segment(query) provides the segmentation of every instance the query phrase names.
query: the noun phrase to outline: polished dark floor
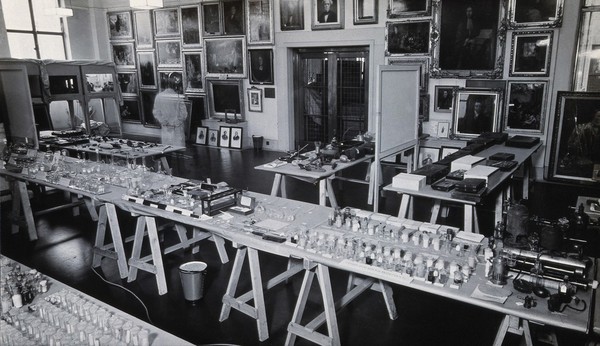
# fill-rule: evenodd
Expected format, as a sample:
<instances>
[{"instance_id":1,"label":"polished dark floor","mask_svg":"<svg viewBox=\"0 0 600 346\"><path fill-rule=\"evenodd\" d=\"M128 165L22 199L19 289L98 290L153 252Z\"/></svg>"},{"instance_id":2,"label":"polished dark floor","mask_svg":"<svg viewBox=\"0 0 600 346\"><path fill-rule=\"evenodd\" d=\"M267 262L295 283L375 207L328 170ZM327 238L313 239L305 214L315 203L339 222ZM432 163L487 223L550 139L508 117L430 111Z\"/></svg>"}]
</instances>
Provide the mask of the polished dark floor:
<instances>
[{"instance_id":1,"label":"polished dark floor","mask_svg":"<svg viewBox=\"0 0 600 346\"><path fill-rule=\"evenodd\" d=\"M97 272L109 281L126 287L136 293L146 304L153 324L195 344L283 345L286 335L286 327L292 315L296 298L302 279L300 275L289 282L265 292L265 297L270 338L261 344L258 340L256 322L233 309L228 320L218 323L222 297L226 287L235 253L230 244L226 244L231 261L221 265L213 243L203 241L198 254L192 255L190 251L180 251L164 256L169 292L162 296L158 296L154 277L141 271L136 282L130 283L120 279L114 261L105 258ZM382 296L375 291L367 292L337 313L342 345L491 345L502 316L487 310L406 288L394 286L394 299L400 316L394 322L388 318ZM80 217L72 217L68 210L35 218L40 238L34 242L27 241L22 233L11 235L8 219L10 203L3 203L1 217L1 249L2 253L88 294L142 319L147 320L143 307L132 296L120 289L105 283L91 270L92 246L94 241L95 225L84 210ZM226 150L192 146L183 153L173 154L169 159L176 175L197 179L211 178L213 182L226 181L233 186L269 194L273 175L252 169L256 165L273 160L282 153ZM190 306L184 302L177 266L189 260L201 260L208 264L204 297L197 306ZM534 211L547 218L566 214L566 206L574 204L578 192L571 189L566 197L564 189L535 184ZM366 185L345 183L337 185L340 204L368 209ZM317 202L317 187L303 182L288 182L288 198ZM261 254L263 281L285 269L286 260L275 256ZM589 337L582 334L558 330L559 342L564 345L583 345ZM321 303L318 286L314 283L305 318L311 318L320 312ZM347 274L336 270L331 271L334 295L339 298L345 290ZM387 195L382 202L384 212L393 215L397 213L399 202L396 195ZM58 201L62 195L54 194L33 200L33 209L42 209ZM134 222L129 215L120 212L121 227L126 236L133 234ZM493 226L487 214L491 214L491 207L482 213L482 233L489 233ZM416 218L427 218L428 205L422 201L416 203ZM245 271L237 293L249 288L249 275ZM456 223L460 216L460 210L451 210L447 223ZM516 336L509 336L503 345L518 345L520 341ZM365 172L358 169L348 174L358 177ZM167 232L165 242L173 241L171 232ZM298 338L297 345L311 344ZM395 171L389 167L385 173L389 176ZM125 249L129 253L131 246L129 242ZM542 329L534 326L534 331Z\"/></svg>"}]
</instances>

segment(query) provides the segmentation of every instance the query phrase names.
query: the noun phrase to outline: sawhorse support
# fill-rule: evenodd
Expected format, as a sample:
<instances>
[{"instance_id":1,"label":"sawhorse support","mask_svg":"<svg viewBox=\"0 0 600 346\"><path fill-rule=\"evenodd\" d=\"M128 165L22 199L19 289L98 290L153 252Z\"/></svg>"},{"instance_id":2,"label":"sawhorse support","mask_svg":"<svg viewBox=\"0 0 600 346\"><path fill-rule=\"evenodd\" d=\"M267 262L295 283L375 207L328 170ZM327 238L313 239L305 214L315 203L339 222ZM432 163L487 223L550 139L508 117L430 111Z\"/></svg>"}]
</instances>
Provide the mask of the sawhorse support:
<instances>
[{"instance_id":1,"label":"sawhorse support","mask_svg":"<svg viewBox=\"0 0 600 346\"><path fill-rule=\"evenodd\" d=\"M509 315L505 315L505 316L499 328L493 345L496 346L501 346L507 333L511 333L521 335L525 338L525 344L528 346L533 346L529 321L518 317ZM555 346L558 346L558 343L555 332L551 332L547 335L549 340L544 340L548 343Z\"/></svg>"},{"instance_id":2,"label":"sawhorse support","mask_svg":"<svg viewBox=\"0 0 600 346\"><path fill-rule=\"evenodd\" d=\"M95 244L93 250L93 256L92 267L99 267L101 264L102 257L110 258L117 261L119 272L122 279L128 277L128 272L127 261L115 206L110 203L104 203L100 208L96 233ZM110 232L112 240L112 243L105 243L106 232L107 224L110 228Z\"/></svg>"}]
</instances>

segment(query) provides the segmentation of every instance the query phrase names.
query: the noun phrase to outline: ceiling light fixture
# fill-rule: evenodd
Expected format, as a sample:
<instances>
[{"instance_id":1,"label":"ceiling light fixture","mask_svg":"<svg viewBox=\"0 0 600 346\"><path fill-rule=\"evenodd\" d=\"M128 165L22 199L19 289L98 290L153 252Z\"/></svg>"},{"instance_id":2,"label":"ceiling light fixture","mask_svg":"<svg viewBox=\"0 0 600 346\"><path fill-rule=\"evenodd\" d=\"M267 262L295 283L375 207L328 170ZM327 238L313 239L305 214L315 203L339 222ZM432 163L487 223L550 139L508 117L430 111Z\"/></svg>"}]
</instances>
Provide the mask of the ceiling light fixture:
<instances>
[{"instance_id":1,"label":"ceiling light fixture","mask_svg":"<svg viewBox=\"0 0 600 346\"><path fill-rule=\"evenodd\" d=\"M130 0L130 6L131 8L142 9L154 9L163 7L163 0Z\"/></svg>"}]
</instances>

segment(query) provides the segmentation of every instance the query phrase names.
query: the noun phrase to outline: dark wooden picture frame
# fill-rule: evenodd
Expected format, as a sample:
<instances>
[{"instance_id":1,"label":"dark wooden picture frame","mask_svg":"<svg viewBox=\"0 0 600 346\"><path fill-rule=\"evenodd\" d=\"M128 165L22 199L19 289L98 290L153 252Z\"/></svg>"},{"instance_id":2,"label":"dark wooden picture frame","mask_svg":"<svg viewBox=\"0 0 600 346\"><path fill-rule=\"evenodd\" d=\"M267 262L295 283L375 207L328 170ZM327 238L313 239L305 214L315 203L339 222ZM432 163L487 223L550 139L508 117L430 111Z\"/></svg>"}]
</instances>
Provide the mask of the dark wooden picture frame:
<instances>
[{"instance_id":1,"label":"dark wooden picture frame","mask_svg":"<svg viewBox=\"0 0 600 346\"><path fill-rule=\"evenodd\" d=\"M152 19L151 11L134 11L133 14L134 23L135 27L135 31L136 49L152 49L154 46Z\"/></svg>"},{"instance_id":2,"label":"dark wooden picture frame","mask_svg":"<svg viewBox=\"0 0 600 346\"><path fill-rule=\"evenodd\" d=\"M563 0L544 0L532 1L510 0L508 22L510 28L537 27L549 27L547 28L559 27L562 25L562 21L564 2Z\"/></svg>"},{"instance_id":3,"label":"dark wooden picture frame","mask_svg":"<svg viewBox=\"0 0 600 346\"><path fill-rule=\"evenodd\" d=\"M111 12L107 13L107 17L109 30L109 40L129 40L133 39L133 35L132 22L131 12L127 11L122 11L120 12Z\"/></svg>"},{"instance_id":4,"label":"dark wooden picture frame","mask_svg":"<svg viewBox=\"0 0 600 346\"><path fill-rule=\"evenodd\" d=\"M273 11L273 0L247 0L247 4L248 8L246 24L247 22L248 45L263 44L274 44Z\"/></svg>"},{"instance_id":5,"label":"dark wooden picture frame","mask_svg":"<svg viewBox=\"0 0 600 346\"><path fill-rule=\"evenodd\" d=\"M138 98L124 98L123 103L120 107L120 111L119 111L121 122L130 123L140 123L142 122L140 110L140 104Z\"/></svg>"},{"instance_id":6,"label":"dark wooden picture frame","mask_svg":"<svg viewBox=\"0 0 600 346\"><path fill-rule=\"evenodd\" d=\"M453 96L454 90L458 88L458 86L440 85L436 85L434 95L434 111L444 113L451 113L453 104Z\"/></svg>"},{"instance_id":7,"label":"dark wooden picture frame","mask_svg":"<svg viewBox=\"0 0 600 346\"><path fill-rule=\"evenodd\" d=\"M353 21L354 25L377 24L378 22L378 13L379 9L378 5L378 1L372 0L354 0L354 6L353 11L354 19Z\"/></svg>"},{"instance_id":8,"label":"dark wooden picture frame","mask_svg":"<svg viewBox=\"0 0 600 346\"><path fill-rule=\"evenodd\" d=\"M546 30L544 31L531 31L513 32L511 43L511 48L510 71L509 76L514 77L516 76L521 77L548 77L550 72L552 46L553 46L553 30Z\"/></svg>"},{"instance_id":9,"label":"dark wooden picture frame","mask_svg":"<svg viewBox=\"0 0 600 346\"><path fill-rule=\"evenodd\" d=\"M113 60L117 68L135 68L135 53L134 46L133 42L129 42L125 43L111 43Z\"/></svg>"},{"instance_id":10,"label":"dark wooden picture frame","mask_svg":"<svg viewBox=\"0 0 600 346\"><path fill-rule=\"evenodd\" d=\"M153 90L154 91L146 90L141 90L140 95L142 106L143 111L142 122L145 127L156 128L160 128L161 126L157 119L154 118L153 111L154 105L154 101L158 92Z\"/></svg>"},{"instance_id":11,"label":"dark wooden picture frame","mask_svg":"<svg viewBox=\"0 0 600 346\"><path fill-rule=\"evenodd\" d=\"M394 55L422 55L429 54L430 50L430 43L431 21L427 19L425 20L410 20L398 22L386 22L386 49L385 53L387 56Z\"/></svg>"},{"instance_id":12,"label":"dark wooden picture frame","mask_svg":"<svg viewBox=\"0 0 600 346\"><path fill-rule=\"evenodd\" d=\"M158 68L177 68L182 66L181 48L181 44L180 40L162 40L156 41L156 45L158 64Z\"/></svg>"},{"instance_id":13,"label":"dark wooden picture frame","mask_svg":"<svg viewBox=\"0 0 600 346\"><path fill-rule=\"evenodd\" d=\"M244 131L242 127L231 127L231 136L230 147L236 149L242 149L243 145L243 133Z\"/></svg>"},{"instance_id":14,"label":"dark wooden picture frame","mask_svg":"<svg viewBox=\"0 0 600 346\"><path fill-rule=\"evenodd\" d=\"M273 49L249 49L248 52L250 64L250 79L249 77L250 84L257 84L272 85L274 84L273 67Z\"/></svg>"},{"instance_id":15,"label":"dark wooden picture frame","mask_svg":"<svg viewBox=\"0 0 600 346\"><path fill-rule=\"evenodd\" d=\"M219 129L219 147L228 148L230 147L231 135L231 127L225 126L220 126Z\"/></svg>"},{"instance_id":16,"label":"dark wooden picture frame","mask_svg":"<svg viewBox=\"0 0 600 346\"><path fill-rule=\"evenodd\" d=\"M208 141L208 127L203 126L199 126L197 127L196 128L196 132L195 143L197 144L206 145Z\"/></svg>"},{"instance_id":17,"label":"dark wooden picture frame","mask_svg":"<svg viewBox=\"0 0 600 346\"><path fill-rule=\"evenodd\" d=\"M155 58L154 51L143 52L138 52L138 65L140 81L139 85L141 89L157 89L156 63Z\"/></svg>"},{"instance_id":18,"label":"dark wooden picture frame","mask_svg":"<svg viewBox=\"0 0 600 346\"><path fill-rule=\"evenodd\" d=\"M209 129L208 132L208 145L211 146L218 146L219 144L219 130L215 129Z\"/></svg>"},{"instance_id":19,"label":"dark wooden picture frame","mask_svg":"<svg viewBox=\"0 0 600 346\"><path fill-rule=\"evenodd\" d=\"M246 73L245 69L246 63L246 42L244 37L220 37L218 38L206 38L204 46L206 71L206 77L218 77L222 75L226 75L233 78L246 78Z\"/></svg>"},{"instance_id":20,"label":"dark wooden picture frame","mask_svg":"<svg viewBox=\"0 0 600 346\"><path fill-rule=\"evenodd\" d=\"M311 26L312 30L319 30L344 29L344 6L345 0L311 0L312 6L312 17Z\"/></svg>"},{"instance_id":21,"label":"dark wooden picture frame","mask_svg":"<svg viewBox=\"0 0 600 346\"><path fill-rule=\"evenodd\" d=\"M169 38L176 37L180 36L180 14L178 8L166 8L160 9L153 10L154 18L154 24L155 34L156 38Z\"/></svg>"},{"instance_id":22,"label":"dark wooden picture frame","mask_svg":"<svg viewBox=\"0 0 600 346\"><path fill-rule=\"evenodd\" d=\"M458 88L454 94L453 115L453 134L462 137L476 137L485 132L493 132L497 130L502 108L501 107L503 94L501 90Z\"/></svg>"},{"instance_id":23,"label":"dark wooden picture frame","mask_svg":"<svg viewBox=\"0 0 600 346\"><path fill-rule=\"evenodd\" d=\"M504 130L508 132L514 132L535 133L539 134L543 133L545 124L547 81L509 81L507 89L505 125Z\"/></svg>"},{"instance_id":24,"label":"dark wooden picture frame","mask_svg":"<svg viewBox=\"0 0 600 346\"><path fill-rule=\"evenodd\" d=\"M230 114L234 113L239 115L238 120L244 120L244 97L242 87L242 80L232 80L210 79L206 78L206 87L208 95L208 104L209 114L211 118L223 119Z\"/></svg>"},{"instance_id":25,"label":"dark wooden picture frame","mask_svg":"<svg viewBox=\"0 0 600 346\"><path fill-rule=\"evenodd\" d=\"M443 146L441 146L440 151L440 156L439 158L440 160L444 158L448 155L452 154L456 152L461 149L459 147Z\"/></svg>"},{"instance_id":26,"label":"dark wooden picture frame","mask_svg":"<svg viewBox=\"0 0 600 346\"><path fill-rule=\"evenodd\" d=\"M221 15L221 11L222 13L220 2L216 1L212 2L205 2L201 4L202 8L202 21L203 35L204 37L221 35L223 31L222 24Z\"/></svg>"},{"instance_id":27,"label":"dark wooden picture frame","mask_svg":"<svg viewBox=\"0 0 600 346\"><path fill-rule=\"evenodd\" d=\"M430 95L428 94L421 94L419 97L419 117L422 121L426 122L429 121L429 111Z\"/></svg>"},{"instance_id":28,"label":"dark wooden picture frame","mask_svg":"<svg viewBox=\"0 0 600 346\"><path fill-rule=\"evenodd\" d=\"M117 72L117 81L120 89L123 96L136 96L139 90L138 83L138 77L135 71L130 72L122 71Z\"/></svg>"},{"instance_id":29,"label":"dark wooden picture frame","mask_svg":"<svg viewBox=\"0 0 600 346\"><path fill-rule=\"evenodd\" d=\"M304 30L304 0L280 0L280 29L283 31Z\"/></svg>"},{"instance_id":30,"label":"dark wooden picture frame","mask_svg":"<svg viewBox=\"0 0 600 346\"><path fill-rule=\"evenodd\" d=\"M420 168L428 164L437 162L439 160L440 152L440 148L434 147L430 147L420 146L418 155L417 168Z\"/></svg>"},{"instance_id":31,"label":"dark wooden picture frame","mask_svg":"<svg viewBox=\"0 0 600 346\"><path fill-rule=\"evenodd\" d=\"M182 48L198 48L202 46L202 39L200 29L200 7L197 5L193 6L182 6L180 10L181 11L182 43Z\"/></svg>"},{"instance_id":32,"label":"dark wooden picture frame","mask_svg":"<svg viewBox=\"0 0 600 346\"><path fill-rule=\"evenodd\" d=\"M245 0L223 0L221 1L223 8L223 35L245 35Z\"/></svg>"},{"instance_id":33,"label":"dark wooden picture frame","mask_svg":"<svg viewBox=\"0 0 600 346\"><path fill-rule=\"evenodd\" d=\"M204 92L203 74L202 67L203 66L202 61L203 56L201 51L183 51L184 63L184 93L199 93Z\"/></svg>"},{"instance_id":34,"label":"dark wooden picture frame","mask_svg":"<svg viewBox=\"0 0 600 346\"><path fill-rule=\"evenodd\" d=\"M388 0L387 16L389 19L410 17L427 16L431 15L431 0Z\"/></svg>"}]
</instances>

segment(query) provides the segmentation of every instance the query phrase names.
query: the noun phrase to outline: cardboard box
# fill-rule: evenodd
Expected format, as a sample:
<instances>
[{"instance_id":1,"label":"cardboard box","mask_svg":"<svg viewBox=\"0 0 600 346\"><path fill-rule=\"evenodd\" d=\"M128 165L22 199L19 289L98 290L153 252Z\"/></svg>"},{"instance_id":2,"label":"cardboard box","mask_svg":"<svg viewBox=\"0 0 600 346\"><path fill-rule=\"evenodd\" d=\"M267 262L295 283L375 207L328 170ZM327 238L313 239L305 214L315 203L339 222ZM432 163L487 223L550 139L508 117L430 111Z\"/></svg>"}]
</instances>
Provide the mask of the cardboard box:
<instances>
[{"instance_id":1,"label":"cardboard box","mask_svg":"<svg viewBox=\"0 0 600 346\"><path fill-rule=\"evenodd\" d=\"M418 191L425 186L426 180L425 176L409 174L405 173L401 173L393 177L392 186L396 188L406 189L407 190Z\"/></svg>"},{"instance_id":2,"label":"cardboard box","mask_svg":"<svg viewBox=\"0 0 600 346\"><path fill-rule=\"evenodd\" d=\"M499 182L500 176L500 170L496 167L492 167L484 165L479 165L472 168L464 173L464 178L483 179L486 181L486 185L487 187L495 185Z\"/></svg>"},{"instance_id":3,"label":"cardboard box","mask_svg":"<svg viewBox=\"0 0 600 346\"><path fill-rule=\"evenodd\" d=\"M455 171L460 169L469 170L478 164L482 163L485 159L484 157L480 157L471 155L467 155L457 159L452 162L450 171Z\"/></svg>"}]
</instances>

